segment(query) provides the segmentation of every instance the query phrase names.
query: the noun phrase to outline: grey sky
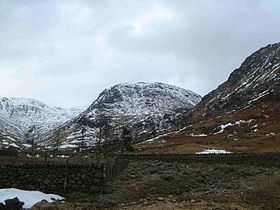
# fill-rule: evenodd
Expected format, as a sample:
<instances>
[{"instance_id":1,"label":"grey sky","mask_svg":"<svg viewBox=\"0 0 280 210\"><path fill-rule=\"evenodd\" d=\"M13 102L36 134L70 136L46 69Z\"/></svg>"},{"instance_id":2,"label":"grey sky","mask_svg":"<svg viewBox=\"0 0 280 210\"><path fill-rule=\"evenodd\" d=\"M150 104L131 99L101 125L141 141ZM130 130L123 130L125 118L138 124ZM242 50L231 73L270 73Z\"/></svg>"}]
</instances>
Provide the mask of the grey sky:
<instances>
[{"instance_id":1,"label":"grey sky","mask_svg":"<svg viewBox=\"0 0 280 210\"><path fill-rule=\"evenodd\" d=\"M66 0L49 1L42 0L26 1L0 0L0 96L16 96L36 98L51 105L64 106L87 106L95 99L102 90L118 83L143 81L148 82L163 82L176 85L196 92L203 95L215 88L226 79L233 70L238 67L245 58L254 51L268 44L280 41L280 0L274 0L161 0L106 0L76 1Z\"/></svg>"}]
</instances>

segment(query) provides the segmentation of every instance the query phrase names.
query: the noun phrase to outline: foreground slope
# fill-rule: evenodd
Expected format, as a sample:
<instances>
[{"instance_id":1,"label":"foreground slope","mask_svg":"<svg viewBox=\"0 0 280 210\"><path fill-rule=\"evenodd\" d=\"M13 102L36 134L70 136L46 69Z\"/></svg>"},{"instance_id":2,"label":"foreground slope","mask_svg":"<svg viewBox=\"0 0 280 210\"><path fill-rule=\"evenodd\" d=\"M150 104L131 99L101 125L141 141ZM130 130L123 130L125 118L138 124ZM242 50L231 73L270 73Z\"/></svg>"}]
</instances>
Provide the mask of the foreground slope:
<instances>
[{"instance_id":1,"label":"foreground slope","mask_svg":"<svg viewBox=\"0 0 280 210\"><path fill-rule=\"evenodd\" d=\"M234 152L248 151L252 152L259 151L280 151L280 126L279 122L280 116L280 106L279 102L280 96L279 92L280 66L280 43L265 46L248 57L238 69L234 70L227 81L205 96L197 106L187 116L184 123L186 127L177 132L150 140L143 144L135 145L139 150L143 150L157 152L198 152L204 149L222 149Z\"/></svg>"},{"instance_id":2,"label":"foreground slope","mask_svg":"<svg viewBox=\"0 0 280 210\"><path fill-rule=\"evenodd\" d=\"M109 121L111 139L118 139L123 126L127 126L132 131L135 141L140 141L141 139L150 137L158 133L165 132L171 127L169 126L182 116L181 112L178 110L187 110L191 109L201 100L201 96L185 89L174 86L161 83L141 83L129 84L119 84L103 91L99 96L87 110L73 120L56 130L54 133L42 141L46 144L44 145L54 144L56 139L60 139L60 143L65 147L73 147L78 146L81 142L82 130L84 130L85 142L88 146L94 144L99 137L99 127L98 123L101 117L106 117Z\"/></svg>"}]
</instances>

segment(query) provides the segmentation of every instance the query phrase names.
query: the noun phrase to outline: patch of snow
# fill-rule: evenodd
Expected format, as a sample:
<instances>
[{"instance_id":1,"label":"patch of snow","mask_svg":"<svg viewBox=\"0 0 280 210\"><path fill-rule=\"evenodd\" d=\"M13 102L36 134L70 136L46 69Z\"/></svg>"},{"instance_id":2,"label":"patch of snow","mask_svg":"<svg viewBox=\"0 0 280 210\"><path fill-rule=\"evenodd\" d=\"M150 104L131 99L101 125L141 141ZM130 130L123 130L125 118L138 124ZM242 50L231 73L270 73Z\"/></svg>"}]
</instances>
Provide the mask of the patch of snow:
<instances>
[{"instance_id":1,"label":"patch of snow","mask_svg":"<svg viewBox=\"0 0 280 210\"><path fill-rule=\"evenodd\" d=\"M245 123L249 123L248 124L252 122L254 120L252 119L251 119L247 121L243 120L241 120L231 123L232 122L225 124L219 125L217 128L221 127L220 128L222 129L217 132L212 135L214 135L224 132L224 129L231 126L240 125Z\"/></svg>"},{"instance_id":2,"label":"patch of snow","mask_svg":"<svg viewBox=\"0 0 280 210\"><path fill-rule=\"evenodd\" d=\"M233 126L234 125L232 123L228 123L226 124L218 126L222 129L217 132L212 135L214 135L224 132L224 129L228 127Z\"/></svg>"},{"instance_id":3,"label":"patch of snow","mask_svg":"<svg viewBox=\"0 0 280 210\"><path fill-rule=\"evenodd\" d=\"M257 128L258 126L258 124L255 125L250 128L254 129L252 128Z\"/></svg>"},{"instance_id":4,"label":"patch of snow","mask_svg":"<svg viewBox=\"0 0 280 210\"><path fill-rule=\"evenodd\" d=\"M240 120L238 121L237 121L233 124L239 125L247 122L244 120Z\"/></svg>"},{"instance_id":5,"label":"patch of snow","mask_svg":"<svg viewBox=\"0 0 280 210\"><path fill-rule=\"evenodd\" d=\"M179 133L187 128L193 126L191 125L184 127L174 132L177 133L175 134Z\"/></svg>"},{"instance_id":6,"label":"patch of snow","mask_svg":"<svg viewBox=\"0 0 280 210\"><path fill-rule=\"evenodd\" d=\"M149 143L153 142L153 141L163 137L165 137L169 135L175 133L173 132L168 132L170 133L163 134L158 136L151 139L149 139L141 143Z\"/></svg>"},{"instance_id":7,"label":"patch of snow","mask_svg":"<svg viewBox=\"0 0 280 210\"><path fill-rule=\"evenodd\" d=\"M29 148L33 146L30 144L23 144L21 145L27 148Z\"/></svg>"},{"instance_id":8,"label":"patch of snow","mask_svg":"<svg viewBox=\"0 0 280 210\"><path fill-rule=\"evenodd\" d=\"M269 94L269 91L264 91L264 92L260 94L260 95L248 102L248 104L251 104L252 102L256 101L265 96Z\"/></svg>"},{"instance_id":9,"label":"patch of snow","mask_svg":"<svg viewBox=\"0 0 280 210\"><path fill-rule=\"evenodd\" d=\"M233 153L225 150L219 150L211 149L207 149L200 152L196 152L196 154L230 154Z\"/></svg>"},{"instance_id":10,"label":"patch of snow","mask_svg":"<svg viewBox=\"0 0 280 210\"><path fill-rule=\"evenodd\" d=\"M9 144L9 148L10 147L20 148L19 147L17 144L13 143Z\"/></svg>"},{"instance_id":11,"label":"patch of snow","mask_svg":"<svg viewBox=\"0 0 280 210\"><path fill-rule=\"evenodd\" d=\"M21 190L13 188L8 188L10 189L0 189L0 203L4 203L4 201L8 199L12 199L16 197L21 201L25 203L24 204L23 208L30 208L37 203L43 200L45 200L49 202L53 202L52 198L53 199L58 200L63 200L64 198L58 195L52 194L46 194L42 192L38 191L29 191Z\"/></svg>"},{"instance_id":12,"label":"patch of snow","mask_svg":"<svg viewBox=\"0 0 280 210\"><path fill-rule=\"evenodd\" d=\"M79 146L72 144L66 144L59 146L59 149L63 149L72 148L76 148Z\"/></svg>"},{"instance_id":13,"label":"patch of snow","mask_svg":"<svg viewBox=\"0 0 280 210\"><path fill-rule=\"evenodd\" d=\"M195 134L191 133L190 136L193 137L207 137L209 135L203 134Z\"/></svg>"},{"instance_id":14,"label":"patch of snow","mask_svg":"<svg viewBox=\"0 0 280 210\"><path fill-rule=\"evenodd\" d=\"M70 156L64 155L57 155L58 158L68 158Z\"/></svg>"}]
</instances>

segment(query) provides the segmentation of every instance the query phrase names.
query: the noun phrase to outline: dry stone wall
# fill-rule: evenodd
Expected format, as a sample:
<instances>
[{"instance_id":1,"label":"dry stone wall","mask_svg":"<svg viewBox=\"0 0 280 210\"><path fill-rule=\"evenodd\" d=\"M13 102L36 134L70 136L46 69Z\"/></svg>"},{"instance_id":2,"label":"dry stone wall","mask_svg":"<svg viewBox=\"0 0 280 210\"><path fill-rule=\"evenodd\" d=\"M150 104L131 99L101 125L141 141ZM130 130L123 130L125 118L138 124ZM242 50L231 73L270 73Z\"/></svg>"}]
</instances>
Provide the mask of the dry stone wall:
<instances>
[{"instance_id":1,"label":"dry stone wall","mask_svg":"<svg viewBox=\"0 0 280 210\"><path fill-rule=\"evenodd\" d=\"M258 166L269 167L280 167L280 152L272 152L270 153L244 153L222 154L211 154L207 155L189 154L131 154L127 153L122 155L122 158L133 160L141 161L148 160L158 160L166 162L178 162L190 164L194 163L215 164L223 164L236 165L241 164Z\"/></svg>"},{"instance_id":2,"label":"dry stone wall","mask_svg":"<svg viewBox=\"0 0 280 210\"><path fill-rule=\"evenodd\" d=\"M30 190L38 190L49 193L56 193L79 192L85 192L90 193L99 192L102 190L103 176L103 167L95 167L87 165L68 165L28 164L22 165L0 165L0 188L16 188Z\"/></svg>"}]
</instances>

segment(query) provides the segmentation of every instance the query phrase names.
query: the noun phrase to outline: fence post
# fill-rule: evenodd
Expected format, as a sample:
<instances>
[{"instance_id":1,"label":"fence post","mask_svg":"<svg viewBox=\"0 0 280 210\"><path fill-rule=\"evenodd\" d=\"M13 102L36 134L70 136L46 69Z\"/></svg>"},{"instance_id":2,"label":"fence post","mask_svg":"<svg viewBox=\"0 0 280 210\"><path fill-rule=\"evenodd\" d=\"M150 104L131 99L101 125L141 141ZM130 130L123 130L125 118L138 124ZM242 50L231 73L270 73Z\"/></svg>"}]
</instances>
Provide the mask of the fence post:
<instances>
[{"instance_id":1,"label":"fence post","mask_svg":"<svg viewBox=\"0 0 280 210\"><path fill-rule=\"evenodd\" d=\"M46 165L47 163L47 151L45 154L44 161Z\"/></svg>"}]
</instances>

